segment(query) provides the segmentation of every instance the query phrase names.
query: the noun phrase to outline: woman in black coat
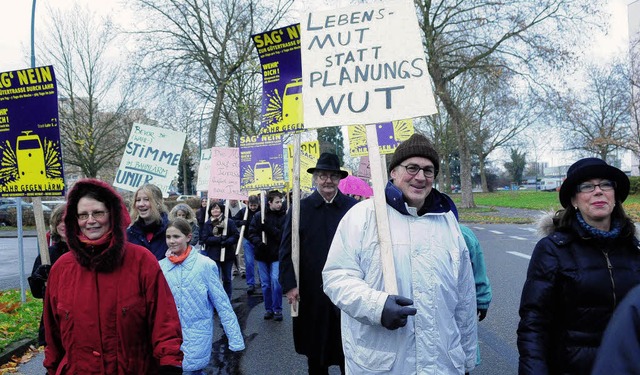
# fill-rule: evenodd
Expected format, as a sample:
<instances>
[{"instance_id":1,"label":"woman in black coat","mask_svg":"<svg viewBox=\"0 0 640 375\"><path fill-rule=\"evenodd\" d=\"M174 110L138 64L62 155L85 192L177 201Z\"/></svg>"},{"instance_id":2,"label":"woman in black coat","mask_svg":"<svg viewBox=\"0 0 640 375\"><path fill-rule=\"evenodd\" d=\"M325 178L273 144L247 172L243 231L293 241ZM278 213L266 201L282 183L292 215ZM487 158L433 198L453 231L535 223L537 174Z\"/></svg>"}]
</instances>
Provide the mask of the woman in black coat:
<instances>
[{"instance_id":1,"label":"woman in black coat","mask_svg":"<svg viewBox=\"0 0 640 375\"><path fill-rule=\"evenodd\" d=\"M239 237L239 233L233 219L226 220L224 215L225 207L222 203L211 203L209 214L209 218L204 225L201 234L201 242L205 245L204 254L216 262L221 276L224 288L230 300L232 292L232 269L235 257L235 246ZM225 255L224 261L221 261L221 256L223 250ZM227 227L225 232L225 223Z\"/></svg>"},{"instance_id":2,"label":"woman in black coat","mask_svg":"<svg viewBox=\"0 0 640 375\"><path fill-rule=\"evenodd\" d=\"M616 306L634 286L640 284L640 250L633 223L624 212L622 205L629 192L629 179L622 171L597 158L587 158L574 163L569 169L560 191L560 202L564 208L547 222L546 236L537 243L531 258L522 294L520 308L520 322L518 328L519 374L590 374L603 333Z\"/></svg>"}]
</instances>

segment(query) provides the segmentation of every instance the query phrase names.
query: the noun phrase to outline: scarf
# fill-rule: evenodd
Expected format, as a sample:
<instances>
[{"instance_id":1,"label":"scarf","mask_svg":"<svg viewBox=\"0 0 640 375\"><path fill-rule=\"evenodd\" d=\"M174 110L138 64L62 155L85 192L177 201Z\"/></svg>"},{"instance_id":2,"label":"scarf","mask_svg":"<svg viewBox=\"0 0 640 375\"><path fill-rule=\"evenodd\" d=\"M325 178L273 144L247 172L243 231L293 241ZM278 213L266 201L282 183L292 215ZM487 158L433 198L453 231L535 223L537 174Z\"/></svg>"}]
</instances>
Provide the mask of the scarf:
<instances>
[{"instance_id":1,"label":"scarf","mask_svg":"<svg viewBox=\"0 0 640 375\"><path fill-rule=\"evenodd\" d=\"M95 240L92 240L87 237L82 233L81 233L77 236L81 243L88 247L91 246L96 248L100 248L106 245L110 244L110 243L112 239L112 230L109 230L109 231L99 238Z\"/></svg>"},{"instance_id":2,"label":"scarf","mask_svg":"<svg viewBox=\"0 0 640 375\"><path fill-rule=\"evenodd\" d=\"M174 254L171 250L167 250L167 251L165 255L173 264L179 264L183 262L189 255L192 248L192 246L188 244L187 248L182 254L178 255Z\"/></svg>"},{"instance_id":3,"label":"scarf","mask_svg":"<svg viewBox=\"0 0 640 375\"><path fill-rule=\"evenodd\" d=\"M595 238L600 239L611 239L616 238L620 235L621 231L621 225L617 220L612 221L611 227L611 231L604 231L596 228L588 224L584 219L579 211L576 211L576 215L579 225L586 231Z\"/></svg>"}]
</instances>

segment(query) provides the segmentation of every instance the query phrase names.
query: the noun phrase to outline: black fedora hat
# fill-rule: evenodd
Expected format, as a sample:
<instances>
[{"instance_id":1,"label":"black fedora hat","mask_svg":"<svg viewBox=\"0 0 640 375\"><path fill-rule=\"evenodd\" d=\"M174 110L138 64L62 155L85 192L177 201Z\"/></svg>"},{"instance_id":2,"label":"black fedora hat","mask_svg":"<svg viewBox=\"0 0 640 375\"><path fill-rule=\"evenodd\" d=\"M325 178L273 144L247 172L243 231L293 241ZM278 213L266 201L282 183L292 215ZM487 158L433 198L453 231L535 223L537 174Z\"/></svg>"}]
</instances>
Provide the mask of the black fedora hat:
<instances>
[{"instance_id":1,"label":"black fedora hat","mask_svg":"<svg viewBox=\"0 0 640 375\"><path fill-rule=\"evenodd\" d=\"M340 173L342 179L348 176L348 172L340 169L339 159L337 155L332 153L324 152L320 156L315 167L307 169L307 173L313 173L317 170L331 171Z\"/></svg>"},{"instance_id":2,"label":"black fedora hat","mask_svg":"<svg viewBox=\"0 0 640 375\"><path fill-rule=\"evenodd\" d=\"M597 158L584 158L576 162L570 166L567 172L567 177L562 184L560 190L559 195L560 203L565 208L571 204L571 199L576 192L576 187L581 183L587 180L595 178L607 179L616 182L615 192L616 200L623 203L629 194L630 186L630 181L626 174L617 168L607 164L604 160Z\"/></svg>"}]
</instances>

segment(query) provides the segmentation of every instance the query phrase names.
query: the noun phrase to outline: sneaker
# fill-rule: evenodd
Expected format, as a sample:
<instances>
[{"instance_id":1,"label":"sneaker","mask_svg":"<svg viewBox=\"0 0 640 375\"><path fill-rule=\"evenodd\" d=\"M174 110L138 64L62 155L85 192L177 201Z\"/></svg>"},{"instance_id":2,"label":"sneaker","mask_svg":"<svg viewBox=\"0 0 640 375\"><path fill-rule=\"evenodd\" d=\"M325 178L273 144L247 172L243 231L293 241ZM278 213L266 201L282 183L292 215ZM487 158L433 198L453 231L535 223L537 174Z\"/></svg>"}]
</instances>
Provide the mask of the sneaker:
<instances>
[{"instance_id":1,"label":"sneaker","mask_svg":"<svg viewBox=\"0 0 640 375\"><path fill-rule=\"evenodd\" d=\"M242 279L246 279L246 274L243 270L243 272L241 272L241 277Z\"/></svg>"},{"instance_id":2,"label":"sneaker","mask_svg":"<svg viewBox=\"0 0 640 375\"><path fill-rule=\"evenodd\" d=\"M255 287L253 285L249 285L247 289L247 294L249 295L253 295L255 291Z\"/></svg>"},{"instance_id":3,"label":"sneaker","mask_svg":"<svg viewBox=\"0 0 640 375\"><path fill-rule=\"evenodd\" d=\"M275 312L273 318L274 321L281 321L283 320L283 316L281 312Z\"/></svg>"},{"instance_id":4,"label":"sneaker","mask_svg":"<svg viewBox=\"0 0 640 375\"><path fill-rule=\"evenodd\" d=\"M238 271L234 269L232 273L233 276L238 276Z\"/></svg>"},{"instance_id":5,"label":"sneaker","mask_svg":"<svg viewBox=\"0 0 640 375\"><path fill-rule=\"evenodd\" d=\"M265 320L269 320L274 318L274 313L270 311L269 311L265 312L265 313L263 317Z\"/></svg>"}]
</instances>

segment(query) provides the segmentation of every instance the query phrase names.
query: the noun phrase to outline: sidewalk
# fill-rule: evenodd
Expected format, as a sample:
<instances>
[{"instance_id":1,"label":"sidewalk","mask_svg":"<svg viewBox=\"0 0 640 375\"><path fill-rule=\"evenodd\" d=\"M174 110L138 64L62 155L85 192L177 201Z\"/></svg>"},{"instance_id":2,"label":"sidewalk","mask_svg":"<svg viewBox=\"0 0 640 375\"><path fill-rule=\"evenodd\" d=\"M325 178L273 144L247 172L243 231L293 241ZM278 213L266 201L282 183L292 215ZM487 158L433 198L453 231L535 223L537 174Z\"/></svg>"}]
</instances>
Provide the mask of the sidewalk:
<instances>
[{"instance_id":1,"label":"sidewalk","mask_svg":"<svg viewBox=\"0 0 640 375\"><path fill-rule=\"evenodd\" d=\"M16 238L18 234L17 230L13 229L15 230L0 230L0 238ZM36 237L37 235L37 231L35 230L24 230L23 233L23 237Z\"/></svg>"}]
</instances>

